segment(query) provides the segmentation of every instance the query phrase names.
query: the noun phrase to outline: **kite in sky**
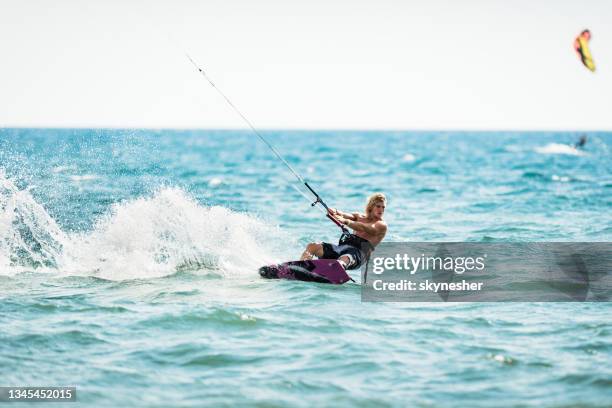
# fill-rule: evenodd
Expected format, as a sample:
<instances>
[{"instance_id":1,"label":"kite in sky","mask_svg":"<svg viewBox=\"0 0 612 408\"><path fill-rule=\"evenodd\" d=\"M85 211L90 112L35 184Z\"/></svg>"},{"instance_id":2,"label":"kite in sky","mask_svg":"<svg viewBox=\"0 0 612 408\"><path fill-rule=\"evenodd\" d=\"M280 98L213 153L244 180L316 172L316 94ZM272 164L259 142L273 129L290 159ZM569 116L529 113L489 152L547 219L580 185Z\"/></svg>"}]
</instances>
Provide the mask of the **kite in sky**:
<instances>
[{"instance_id":1,"label":"kite in sky","mask_svg":"<svg viewBox=\"0 0 612 408\"><path fill-rule=\"evenodd\" d=\"M579 34L574 41L574 48L581 60L585 67L586 67L593 72L595 71L595 65L589 48L588 43L591 37L591 33L587 28Z\"/></svg>"}]
</instances>

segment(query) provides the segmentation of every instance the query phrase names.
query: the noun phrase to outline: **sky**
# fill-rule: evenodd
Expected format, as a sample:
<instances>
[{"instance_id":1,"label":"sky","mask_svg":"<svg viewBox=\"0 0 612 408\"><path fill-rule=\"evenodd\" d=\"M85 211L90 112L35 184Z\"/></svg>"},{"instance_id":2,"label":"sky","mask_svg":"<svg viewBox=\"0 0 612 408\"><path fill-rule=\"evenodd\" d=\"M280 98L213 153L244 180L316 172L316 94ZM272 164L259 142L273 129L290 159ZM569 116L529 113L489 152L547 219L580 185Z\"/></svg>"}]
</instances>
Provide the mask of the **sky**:
<instances>
[{"instance_id":1,"label":"sky","mask_svg":"<svg viewBox=\"0 0 612 408\"><path fill-rule=\"evenodd\" d=\"M0 0L0 127L237 128L247 128L243 121L199 74L184 55L187 51L229 98L258 129L305 129L612 130L612 2L605 0L475 1L345 0L222 0L182 1ZM574 37L587 27L593 34L590 44L597 70L594 74L583 67L572 47Z\"/></svg>"}]
</instances>

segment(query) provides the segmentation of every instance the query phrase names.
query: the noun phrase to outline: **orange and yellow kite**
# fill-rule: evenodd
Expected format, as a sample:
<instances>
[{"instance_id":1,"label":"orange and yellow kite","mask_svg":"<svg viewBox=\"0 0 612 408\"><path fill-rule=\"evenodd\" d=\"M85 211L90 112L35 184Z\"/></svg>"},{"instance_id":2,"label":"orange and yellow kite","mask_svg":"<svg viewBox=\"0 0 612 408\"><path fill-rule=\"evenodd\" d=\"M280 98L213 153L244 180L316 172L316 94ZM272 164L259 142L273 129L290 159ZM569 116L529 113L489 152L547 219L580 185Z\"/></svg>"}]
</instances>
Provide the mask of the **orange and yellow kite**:
<instances>
[{"instance_id":1,"label":"orange and yellow kite","mask_svg":"<svg viewBox=\"0 0 612 408\"><path fill-rule=\"evenodd\" d=\"M595 71L595 65L589 48L588 43L591 38L590 30L586 29L579 34L574 41L574 48L581 60L585 67L586 67L593 72Z\"/></svg>"}]
</instances>

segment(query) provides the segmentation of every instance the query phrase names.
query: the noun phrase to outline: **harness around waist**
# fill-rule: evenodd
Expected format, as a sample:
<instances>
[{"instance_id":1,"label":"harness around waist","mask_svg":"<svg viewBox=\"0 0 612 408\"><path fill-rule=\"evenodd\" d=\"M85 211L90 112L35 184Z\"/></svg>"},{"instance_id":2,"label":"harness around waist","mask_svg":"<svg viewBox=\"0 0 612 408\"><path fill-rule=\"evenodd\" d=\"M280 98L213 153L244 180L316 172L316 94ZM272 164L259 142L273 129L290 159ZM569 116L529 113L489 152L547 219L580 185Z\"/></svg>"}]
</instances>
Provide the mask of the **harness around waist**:
<instances>
[{"instance_id":1,"label":"harness around waist","mask_svg":"<svg viewBox=\"0 0 612 408\"><path fill-rule=\"evenodd\" d=\"M358 236L354 234L345 234L340 237L339 241L339 245L349 245L357 248L364 252L368 256L373 250L374 252L374 247L368 240Z\"/></svg>"}]
</instances>

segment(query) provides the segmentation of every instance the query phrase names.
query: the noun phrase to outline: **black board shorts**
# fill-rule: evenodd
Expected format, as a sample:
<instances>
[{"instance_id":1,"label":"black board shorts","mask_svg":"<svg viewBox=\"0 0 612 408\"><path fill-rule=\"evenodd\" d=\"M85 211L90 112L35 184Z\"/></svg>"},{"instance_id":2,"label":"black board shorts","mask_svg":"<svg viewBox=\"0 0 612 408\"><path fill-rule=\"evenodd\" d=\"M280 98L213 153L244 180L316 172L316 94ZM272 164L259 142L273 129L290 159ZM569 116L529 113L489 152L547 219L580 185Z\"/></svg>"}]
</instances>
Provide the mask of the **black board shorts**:
<instances>
[{"instance_id":1,"label":"black board shorts","mask_svg":"<svg viewBox=\"0 0 612 408\"><path fill-rule=\"evenodd\" d=\"M351 260L346 269L351 270L360 268L369 255L373 248L372 244L368 241L352 234L348 234L341 237L338 245L325 242L321 243L323 250L323 255L320 259L337 259L344 255L348 255Z\"/></svg>"}]
</instances>

